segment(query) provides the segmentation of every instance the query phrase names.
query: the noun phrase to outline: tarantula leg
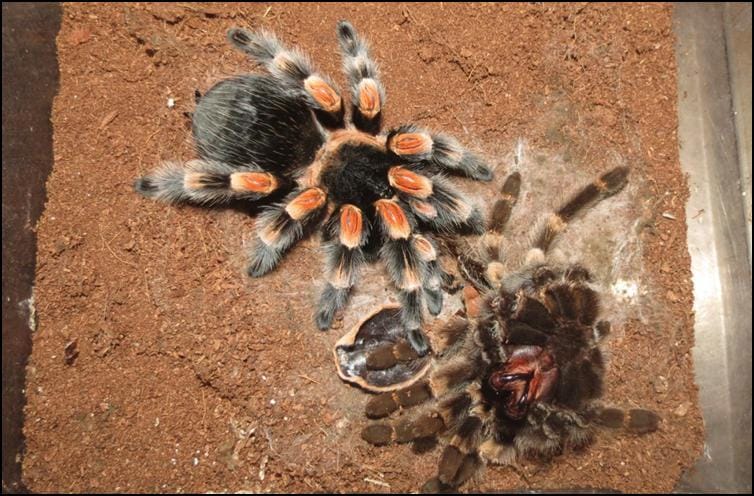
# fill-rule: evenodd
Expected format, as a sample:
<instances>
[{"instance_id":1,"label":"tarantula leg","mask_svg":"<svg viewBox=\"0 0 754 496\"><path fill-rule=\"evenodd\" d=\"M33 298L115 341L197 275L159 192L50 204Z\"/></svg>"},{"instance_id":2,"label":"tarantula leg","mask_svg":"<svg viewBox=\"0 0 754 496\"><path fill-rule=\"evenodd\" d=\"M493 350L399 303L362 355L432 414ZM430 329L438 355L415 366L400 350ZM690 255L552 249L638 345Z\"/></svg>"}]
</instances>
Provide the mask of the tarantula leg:
<instances>
[{"instance_id":1,"label":"tarantula leg","mask_svg":"<svg viewBox=\"0 0 754 496\"><path fill-rule=\"evenodd\" d=\"M420 488L419 493L424 494L452 494L457 492L455 488L449 485L442 483L439 479L439 477L434 477L429 480Z\"/></svg>"},{"instance_id":2,"label":"tarantula leg","mask_svg":"<svg viewBox=\"0 0 754 496\"><path fill-rule=\"evenodd\" d=\"M562 284L552 285L547 288L544 293L544 303L551 315L563 317L570 320L574 320L587 325L593 325L599 312L599 299L595 291L588 287L583 285L570 283L571 284Z\"/></svg>"},{"instance_id":3,"label":"tarantula leg","mask_svg":"<svg viewBox=\"0 0 754 496\"><path fill-rule=\"evenodd\" d=\"M305 235L308 229L317 223L326 203L326 195L320 188L310 188L303 191L296 191L287 197L284 203L276 205L259 216L256 240L250 255L250 261L247 271L250 276L257 277L264 275L271 270L278 264L284 253Z\"/></svg>"},{"instance_id":4,"label":"tarantula leg","mask_svg":"<svg viewBox=\"0 0 754 496\"><path fill-rule=\"evenodd\" d=\"M366 358L366 367L370 370L384 370L392 367L401 362L407 362L419 358L419 356L410 344L404 340L400 340L394 343L386 343L374 349Z\"/></svg>"},{"instance_id":5,"label":"tarantula leg","mask_svg":"<svg viewBox=\"0 0 754 496\"><path fill-rule=\"evenodd\" d=\"M298 50L291 50L285 47L272 33L266 32L253 33L244 29L234 28L228 31L227 38L232 45L261 64L275 77L285 83L293 85L303 90L309 103L322 124L330 128L343 127L344 106L338 90L334 83L327 77L317 72L308 56Z\"/></svg>"},{"instance_id":6,"label":"tarantula leg","mask_svg":"<svg viewBox=\"0 0 754 496\"><path fill-rule=\"evenodd\" d=\"M501 465L510 465L514 463L517 457L517 453L513 444L504 443L494 439L489 439L481 443L478 450L481 457L489 463L493 463Z\"/></svg>"},{"instance_id":7,"label":"tarantula leg","mask_svg":"<svg viewBox=\"0 0 754 496\"><path fill-rule=\"evenodd\" d=\"M661 419L655 412L643 409L632 409L628 411L629 415L627 427L629 431L638 434L644 434L656 431L658 429Z\"/></svg>"},{"instance_id":8,"label":"tarantula leg","mask_svg":"<svg viewBox=\"0 0 754 496\"><path fill-rule=\"evenodd\" d=\"M429 382L434 395L438 397L474 378L477 373L485 367L485 361L480 354L476 353L469 357L450 359L440 367L433 369L430 374Z\"/></svg>"},{"instance_id":9,"label":"tarantula leg","mask_svg":"<svg viewBox=\"0 0 754 496\"><path fill-rule=\"evenodd\" d=\"M595 341L599 342L605 338L610 334L611 330L611 325L609 321L603 320L599 320L596 324L594 328L594 335Z\"/></svg>"},{"instance_id":10,"label":"tarantula leg","mask_svg":"<svg viewBox=\"0 0 754 496\"><path fill-rule=\"evenodd\" d=\"M331 325L336 312L345 306L351 289L355 283L358 272L365 260L362 248L368 238L369 228L363 217L361 210L352 205L346 204L341 207L337 222L333 222L329 228L332 239L325 247L328 259L327 278L326 285L321 295L316 318L317 326L322 330L328 329Z\"/></svg>"},{"instance_id":11,"label":"tarantula leg","mask_svg":"<svg viewBox=\"0 0 754 496\"><path fill-rule=\"evenodd\" d=\"M149 175L137 179L134 184L134 189L143 196L170 203L190 203L204 205L220 204L235 200L258 200L268 196L282 187L282 180L270 173L251 165L240 169L220 162L205 160L191 160L184 166L175 162L169 162Z\"/></svg>"},{"instance_id":12,"label":"tarantula leg","mask_svg":"<svg viewBox=\"0 0 754 496\"><path fill-rule=\"evenodd\" d=\"M427 268L425 278L423 282L424 299L428 310L432 316L436 316L441 312L443 303L443 296L442 287L443 277L445 273L442 269L437 258L437 251L433 242L427 237L420 235L413 235L412 240L415 248Z\"/></svg>"},{"instance_id":13,"label":"tarantula leg","mask_svg":"<svg viewBox=\"0 0 754 496\"><path fill-rule=\"evenodd\" d=\"M596 422L605 427L612 429L623 429L631 433L642 435L656 431L659 427L661 420L660 416L656 413L652 411L644 409L632 409L627 412L621 409L612 407L601 407L596 413Z\"/></svg>"},{"instance_id":14,"label":"tarantula leg","mask_svg":"<svg viewBox=\"0 0 754 496\"><path fill-rule=\"evenodd\" d=\"M578 192L570 199L547 218L546 222L534 239L533 248L540 250L543 254L547 252L555 238L577 214L596 203L617 193L626 185L629 172L628 167L616 167L601 176Z\"/></svg>"},{"instance_id":15,"label":"tarantula leg","mask_svg":"<svg viewBox=\"0 0 754 496\"><path fill-rule=\"evenodd\" d=\"M428 382L419 382L398 391L382 393L371 398L368 402L365 408L365 413L368 418L377 419L388 416L400 407L407 408L413 407L422 404L433 397Z\"/></svg>"},{"instance_id":16,"label":"tarantula leg","mask_svg":"<svg viewBox=\"0 0 754 496\"><path fill-rule=\"evenodd\" d=\"M439 463L437 480L445 486L452 488L457 488L469 480L484 466L478 454L474 451L467 453L459 449L455 446L449 445L444 450ZM474 417L470 417L462 426L462 430L470 420L475 419L482 425L478 418Z\"/></svg>"},{"instance_id":17,"label":"tarantula leg","mask_svg":"<svg viewBox=\"0 0 754 496\"><path fill-rule=\"evenodd\" d=\"M481 295L492 289L492 285L487 273L488 265L479 260L473 255L474 250L466 240L459 238L445 238L446 245L456 260L457 266L461 276L473 286Z\"/></svg>"},{"instance_id":18,"label":"tarantula leg","mask_svg":"<svg viewBox=\"0 0 754 496\"><path fill-rule=\"evenodd\" d=\"M499 234L503 232L506 225L510 218L512 210L518 200L521 183L521 177L518 172L514 172L507 177L501 189L500 197L496 202L493 207L488 227L488 230Z\"/></svg>"},{"instance_id":19,"label":"tarantula leg","mask_svg":"<svg viewBox=\"0 0 754 496\"><path fill-rule=\"evenodd\" d=\"M453 434L448 444L443 451L438 465L437 480L441 483L441 487L447 487L456 488L463 484L476 474L484 466L478 451L485 427L485 419L489 420L489 413L481 406L482 394L478 386L470 385L465 388L466 399L463 403L469 414L459 416L458 412L446 411L440 414L448 425L454 424L452 430Z\"/></svg>"},{"instance_id":20,"label":"tarantula leg","mask_svg":"<svg viewBox=\"0 0 754 496\"><path fill-rule=\"evenodd\" d=\"M448 135L437 133L433 133L414 125L404 125L390 131L387 136L386 145L393 153L412 163L427 162L435 165L442 171L463 176L482 181L490 181L493 175L491 169L475 154L467 150L454 138Z\"/></svg>"},{"instance_id":21,"label":"tarantula leg","mask_svg":"<svg viewBox=\"0 0 754 496\"><path fill-rule=\"evenodd\" d=\"M404 443L423 438L434 437L443 431L472 406L472 394L465 390L452 393L442 398L428 409L412 410L392 421L371 424L362 430L362 438L371 444L380 446L389 444L393 442ZM433 397L437 397L437 392L431 384L427 388L426 383L422 386L417 386L404 399L399 399L392 396L381 395L372 400L367 407L367 415L375 417L384 416L398 407L394 403L406 402L415 405L421 404Z\"/></svg>"},{"instance_id":22,"label":"tarantula leg","mask_svg":"<svg viewBox=\"0 0 754 496\"><path fill-rule=\"evenodd\" d=\"M383 108L385 103L385 90L380 80L378 66L370 56L368 44L356 31L348 21L340 21L337 27L337 35L343 57L344 68L351 88L352 100L352 120L355 127L359 130L376 135L379 131L382 123Z\"/></svg>"},{"instance_id":23,"label":"tarantula leg","mask_svg":"<svg viewBox=\"0 0 754 496\"><path fill-rule=\"evenodd\" d=\"M388 180L390 185L405 194L420 199L425 199L433 193L433 185L431 180L425 176L400 166L394 166L388 170Z\"/></svg>"},{"instance_id":24,"label":"tarantula leg","mask_svg":"<svg viewBox=\"0 0 754 496\"><path fill-rule=\"evenodd\" d=\"M468 320L459 316L453 316L447 321L434 333L436 337L433 341L433 347L440 356L447 350L466 337L470 323Z\"/></svg>"},{"instance_id":25,"label":"tarantula leg","mask_svg":"<svg viewBox=\"0 0 754 496\"><path fill-rule=\"evenodd\" d=\"M400 443L406 443L418 439L431 437L436 435L445 428L445 424L441 416L436 413L431 411L416 415L411 415L405 416L393 422L383 423L375 423L362 430L361 438L373 445L381 446L389 444L393 442Z\"/></svg>"},{"instance_id":26,"label":"tarantula leg","mask_svg":"<svg viewBox=\"0 0 754 496\"><path fill-rule=\"evenodd\" d=\"M412 238L412 223L409 217L399 203L394 200L381 199L375 202L375 207L385 238L380 254L385 263L392 280L400 290L399 298L402 306L401 319L407 330L407 338L416 351L422 356L429 351L429 347L420 328L422 321L422 291L423 281L427 280L427 264L424 260L423 256Z\"/></svg>"},{"instance_id":27,"label":"tarantula leg","mask_svg":"<svg viewBox=\"0 0 754 496\"><path fill-rule=\"evenodd\" d=\"M389 183L409 206L414 214L420 219L441 232L456 232L469 231L476 234L482 234L484 230L484 224L481 212L467 201L447 182L439 176L429 178L402 166L394 166L388 172L388 179Z\"/></svg>"}]
</instances>

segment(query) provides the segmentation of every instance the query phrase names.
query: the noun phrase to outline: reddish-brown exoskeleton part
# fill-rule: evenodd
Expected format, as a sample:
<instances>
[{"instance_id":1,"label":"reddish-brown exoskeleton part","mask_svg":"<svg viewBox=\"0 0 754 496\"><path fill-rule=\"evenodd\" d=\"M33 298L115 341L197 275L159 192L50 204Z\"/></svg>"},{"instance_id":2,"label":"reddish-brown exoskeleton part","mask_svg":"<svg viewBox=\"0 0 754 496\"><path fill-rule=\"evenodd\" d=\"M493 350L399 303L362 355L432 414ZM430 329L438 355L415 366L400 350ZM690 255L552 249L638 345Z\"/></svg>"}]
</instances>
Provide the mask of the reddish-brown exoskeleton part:
<instances>
[{"instance_id":1,"label":"reddish-brown exoskeleton part","mask_svg":"<svg viewBox=\"0 0 754 496\"><path fill-rule=\"evenodd\" d=\"M522 419L528 411L529 406L536 401L548 401L551 397L558 380L558 369L552 355L538 346L519 346L517 347L510 347L509 356L503 367L493 372L488 379L490 385L497 393L506 393L504 413L513 419Z\"/></svg>"}]
</instances>

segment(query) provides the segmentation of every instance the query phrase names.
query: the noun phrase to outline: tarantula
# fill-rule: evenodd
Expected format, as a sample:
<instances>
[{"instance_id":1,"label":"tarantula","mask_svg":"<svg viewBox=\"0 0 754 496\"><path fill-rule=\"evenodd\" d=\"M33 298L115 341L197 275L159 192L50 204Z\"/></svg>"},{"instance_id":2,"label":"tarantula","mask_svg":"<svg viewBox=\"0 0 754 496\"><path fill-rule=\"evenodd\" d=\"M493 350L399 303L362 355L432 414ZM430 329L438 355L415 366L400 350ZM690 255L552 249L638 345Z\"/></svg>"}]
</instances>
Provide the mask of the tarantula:
<instances>
[{"instance_id":1,"label":"tarantula","mask_svg":"<svg viewBox=\"0 0 754 496\"><path fill-rule=\"evenodd\" d=\"M270 75L243 75L221 81L199 98L191 121L198 158L185 164L171 163L136 181L135 190L145 196L170 203L209 205L243 202L275 203L259 216L247 274L259 278L276 267L284 253L321 223L325 245L327 281L318 304L315 323L322 331L329 328L337 311L344 307L363 263L381 257L395 285L399 288L403 322L414 350L422 354L429 350L421 330L423 300L431 315L440 313L443 297L441 282L445 274L437 262L436 245L429 232L481 232L484 224L479 210L444 178L445 172L488 182L493 174L484 162L452 137L408 124L380 133L386 96L376 63L370 56L368 46L349 22L341 21L336 29L351 93L350 124L346 120L346 105L332 80L316 71L309 58L302 51L288 49L271 33L231 29L228 33L228 42L265 67Z\"/></svg>"},{"instance_id":2,"label":"tarantula","mask_svg":"<svg viewBox=\"0 0 754 496\"><path fill-rule=\"evenodd\" d=\"M599 427L622 428L640 434L656 430L660 418L653 412L636 408L627 412L600 404L603 385L604 363L600 345L610 329L610 323L599 319L599 297L590 286L592 275L581 265L560 266L547 260L548 249L557 235L581 210L620 191L627 182L628 169L620 166L600 176L552 213L534 237L523 267L510 274L504 274L499 259L501 233L519 196L520 174L512 173L505 181L488 226L494 236L481 251L483 261L473 257L468 247L454 246L462 273L484 297L477 313L467 310L468 319L457 315L440 328L432 340L436 354L428 367L423 364L428 360L406 352L405 341L392 329L401 326L389 308L368 319L359 333L335 350L341 376L381 393L368 400L365 414L372 419L383 419L405 408L397 418L370 423L362 432L363 439L376 446L435 437L446 442L436 475L422 489L433 492L454 490L478 473L487 463L512 464L520 457L550 458L566 450L587 446ZM354 380L344 368L354 346L368 347L364 366L356 369L369 372ZM390 387L391 381L399 383L397 391ZM376 318L383 319L377 326L370 322ZM381 328L387 337L380 339Z\"/></svg>"}]
</instances>

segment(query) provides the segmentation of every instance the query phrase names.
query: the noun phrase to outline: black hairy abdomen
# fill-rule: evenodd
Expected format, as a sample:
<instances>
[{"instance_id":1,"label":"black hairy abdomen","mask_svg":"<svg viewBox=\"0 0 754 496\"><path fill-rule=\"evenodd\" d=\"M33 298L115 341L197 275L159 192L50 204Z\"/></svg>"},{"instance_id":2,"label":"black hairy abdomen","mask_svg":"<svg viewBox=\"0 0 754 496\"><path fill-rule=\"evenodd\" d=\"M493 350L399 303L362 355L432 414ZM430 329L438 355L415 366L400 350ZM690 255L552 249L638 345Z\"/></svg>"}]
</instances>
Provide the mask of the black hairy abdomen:
<instances>
[{"instance_id":1,"label":"black hairy abdomen","mask_svg":"<svg viewBox=\"0 0 754 496\"><path fill-rule=\"evenodd\" d=\"M391 166L396 165L394 156L392 157L386 152L368 145L346 143L339 148L336 155L322 172L321 179L328 191L328 195L339 204L349 203L366 210L376 200L393 197L394 193L388 182L387 171Z\"/></svg>"},{"instance_id":2,"label":"black hairy abdomen","mask_svg":"<svg viewBox=\"0 0 754 496\"><path fill-rule=\"evenodd\" d=\"M301 94L268 76L244 75L221 81L209 90L200 100L193 115L193 132L198 154L202 159L219 161L235 166L256 165L271 172L287 175L310 164L324 139L316 124L312 113Z\"/></svg>"}]
</instances>

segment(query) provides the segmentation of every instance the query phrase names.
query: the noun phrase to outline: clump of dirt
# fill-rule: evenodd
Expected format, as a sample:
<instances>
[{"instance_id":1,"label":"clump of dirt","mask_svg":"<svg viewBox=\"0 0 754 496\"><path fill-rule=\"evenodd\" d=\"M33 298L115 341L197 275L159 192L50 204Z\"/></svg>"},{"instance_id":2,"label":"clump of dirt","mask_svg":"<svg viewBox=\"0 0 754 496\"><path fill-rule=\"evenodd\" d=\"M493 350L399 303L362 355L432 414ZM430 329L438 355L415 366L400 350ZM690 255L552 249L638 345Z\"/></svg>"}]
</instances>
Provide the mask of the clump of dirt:
<instances>
[{"instance_id":1,"label":"clump of dirt","mask_svg":"<svg viewBox=\"0 0 754 496\"><path fill-rule=\"evenodd\" d=\"M209 491L414 491L435 472L439 449L419 455L408 446L373 448L360 439L366 395L338 380L331 355L342 329L321 334L311 322L322 258L316 237L297 246L272 275L250 281L244 274L243 246L254 220L236 211L174 208L141 199L131 190L132 181L164 160L193 158L186 112L192 111L194 89L205 90L223 76L251 71L252 63L227 45L224 32L231 27L267 28L310 53L321 69L343 82L333 29L345 17L370 39L388 91L387 126L412 121L451 133L490 159L497 172L494 184L464 183L465 189L490 197L508 170L520 168L528 185L521 204L553 206L556 195L620 162L632 166L631 189L611 207L596 211L587 232L575 225L562 249L568 257L583 255L604 279L604 288L635 288L635 300L615 304L625 291L608 296L607 310L627 306L611 341L606 400L625 406L651 408L664 417L660 431L649 436L600 437L591 448L541 464L527 462L516 468L493 467L468 490L536 489L585 487L658 492L670 491L682 472L699 456L703 434L690 353L693 344L692 293L683 210L689 193L679 165L676 131L676 75L670 5L515 4L495 5L203 4L66 5L58 41L61 79L53 113L55 165L47 187L49 202L40 223L36 298L39 321L28 371L24 480L32 491L204 492ZM366 310L395 296L380 266L370 267L342 323L347 328Z\"/></svg>"}]
</instances>

